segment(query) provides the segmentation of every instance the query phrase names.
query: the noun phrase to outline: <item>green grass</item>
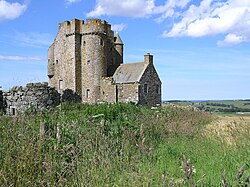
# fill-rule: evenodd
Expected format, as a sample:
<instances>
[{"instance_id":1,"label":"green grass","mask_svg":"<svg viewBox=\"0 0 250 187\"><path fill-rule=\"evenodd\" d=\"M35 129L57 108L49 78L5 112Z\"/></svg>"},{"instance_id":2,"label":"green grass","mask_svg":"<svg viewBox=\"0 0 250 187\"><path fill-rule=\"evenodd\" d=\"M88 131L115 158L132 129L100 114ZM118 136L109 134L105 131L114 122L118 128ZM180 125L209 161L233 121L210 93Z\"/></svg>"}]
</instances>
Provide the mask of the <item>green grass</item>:
<instances>
[{"instance_id":1,"label":"green grass","mask_svg":"<svg viewBox=\"0 0 250 187\"><path fill-rule=\"evenodd\" d=\"M190 106L198 108L202 110L212 112L217 114L230 115L234 115L232 114L240 115L235 113L238 112L249 112L250 110L250 100L209 100L207 101L200 102L182 101L172 101L164 103L164 105L169 105L169 103L179 106Z\"/></svg>"},{"instance_id":2,"label":"green grass","mask_svg":"<svg viewBox=\"0 0 250 187\"><path fill-rule=\"evenodd\" d=\"M221 175L225 170L228 182L233 182L233 177L240 166L248 162L249 150L249 136L239 142L236 147L226 145L215 138L209 138L202 135L203 129L214 119L210 114L186 108L181 108L169 106L165 108L154 110L130 104L107 104L95 105L68 104L58 107L54 112L39 114L29 114L13 118L0 115L0 186L161 186L173 184L184 186L188 186L190 180L186 180L184 174L180 169L183 154L190 159L197 172L192 177L193 183L199 181L197 185L206 186L218 186L221 180Z\"/></svg>"}]
</instances>

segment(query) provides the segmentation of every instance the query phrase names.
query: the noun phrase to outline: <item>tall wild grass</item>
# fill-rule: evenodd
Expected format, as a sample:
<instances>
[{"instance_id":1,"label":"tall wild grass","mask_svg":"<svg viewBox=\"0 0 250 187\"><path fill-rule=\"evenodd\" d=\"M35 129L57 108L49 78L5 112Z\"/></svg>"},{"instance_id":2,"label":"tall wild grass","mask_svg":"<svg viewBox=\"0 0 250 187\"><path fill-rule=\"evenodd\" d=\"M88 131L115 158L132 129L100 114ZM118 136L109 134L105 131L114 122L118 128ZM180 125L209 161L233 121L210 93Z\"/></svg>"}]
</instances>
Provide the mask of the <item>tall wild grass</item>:
<instances>
[{"instance_id":1,"label":"tall wild grass","mask_svg":"<svg viewBox=\"0 0 250 187\"><path fill-rule=\"evenodd\" d=\"M202 135L205 126L214 119L210 114L192 109L175 107L170 106L162 109L150 109L130 104L101 104L97 105L69 104L63 104L53 112L33 113L27 113L22 116L12 117L0 116L0 186L164 186L215 185L221 184L221 176L223 171L228 182L232 181L237 168L248 160L249 152L246 148L250 143L242 143L240 147L228 147L216 139ZM192 182L186 176L188 166L192 167Z\"/></svg>"}]
</instances>

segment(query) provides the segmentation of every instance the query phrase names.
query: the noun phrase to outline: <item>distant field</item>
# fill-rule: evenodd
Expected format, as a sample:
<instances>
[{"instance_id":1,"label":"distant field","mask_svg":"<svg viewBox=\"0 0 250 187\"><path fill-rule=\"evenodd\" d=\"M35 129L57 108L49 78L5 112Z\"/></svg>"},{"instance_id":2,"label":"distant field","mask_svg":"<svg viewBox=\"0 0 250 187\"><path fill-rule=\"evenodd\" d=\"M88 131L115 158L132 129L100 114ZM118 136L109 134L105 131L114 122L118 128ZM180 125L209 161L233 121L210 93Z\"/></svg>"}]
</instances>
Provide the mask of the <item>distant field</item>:
<instances>
[{"instance_id":1,"label":"distant field","mask_svg":"<svg viewBox=\"0 0 250 187\"><path fill-rule=\"evenodd\" d=\"M179 101L177 100L165 102L165 104L172 104L180 106L192 106L200 109L205 111L212 112L217 114L226 115L250 115L250 99L246 99L248 100L213 100L196 102L188 101Z\"/></svg>"}]
</instances>

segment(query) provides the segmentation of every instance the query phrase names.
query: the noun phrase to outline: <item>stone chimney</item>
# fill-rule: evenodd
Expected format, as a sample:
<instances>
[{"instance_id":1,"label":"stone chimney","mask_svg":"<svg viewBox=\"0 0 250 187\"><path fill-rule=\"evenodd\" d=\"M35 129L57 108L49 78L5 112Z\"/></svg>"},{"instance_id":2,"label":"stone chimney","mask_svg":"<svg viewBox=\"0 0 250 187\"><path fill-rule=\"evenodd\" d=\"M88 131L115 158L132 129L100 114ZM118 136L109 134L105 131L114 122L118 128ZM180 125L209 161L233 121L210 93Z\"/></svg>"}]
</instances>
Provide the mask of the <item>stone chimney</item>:
<instances>
[{"instance_id":1,"label":"stone chimney","mask_svg":"<svg viewBox=\"0 0 250 187\"><path fill-rule=\"evenodd\" d=\"M144 62L148 63L153 64L153 55L152 55L149 53L148 53L144 55Z\"/></svg>"}]
</instances>

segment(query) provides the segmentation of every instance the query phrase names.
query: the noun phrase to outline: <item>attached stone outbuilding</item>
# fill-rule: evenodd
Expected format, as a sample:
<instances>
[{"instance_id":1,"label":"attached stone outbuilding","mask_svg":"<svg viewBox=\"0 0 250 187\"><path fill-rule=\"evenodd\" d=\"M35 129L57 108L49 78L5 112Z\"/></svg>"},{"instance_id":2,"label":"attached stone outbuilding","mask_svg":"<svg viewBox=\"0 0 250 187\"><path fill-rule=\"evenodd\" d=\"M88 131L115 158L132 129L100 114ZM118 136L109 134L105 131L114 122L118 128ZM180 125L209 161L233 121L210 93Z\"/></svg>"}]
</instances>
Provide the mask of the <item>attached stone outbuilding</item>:
<instances>
[{"instance_id":1,"label":"attached stone outbuilding","mask_svg":"<svg viewBox=\"0 0 250 187\"><path fill-rule=\"evenodd\" d=\"M102 99L103 101L112 102L132 102L138 104L149 106L156 106L161 104L161 82L153 64L153 56L147 53L144 57L144 62L131 63L125 64L121 64L116 70L113 76L109 78L104 78L102 86L101 85Z\"/></svg>"}]
</instances>

